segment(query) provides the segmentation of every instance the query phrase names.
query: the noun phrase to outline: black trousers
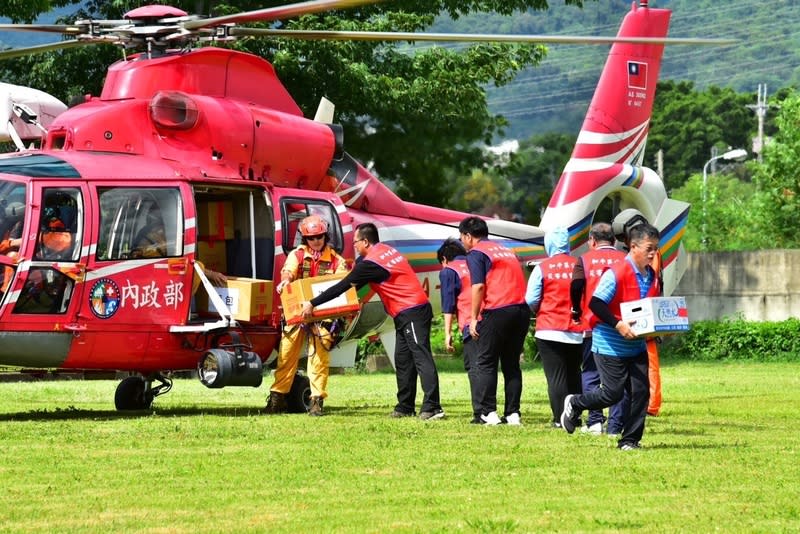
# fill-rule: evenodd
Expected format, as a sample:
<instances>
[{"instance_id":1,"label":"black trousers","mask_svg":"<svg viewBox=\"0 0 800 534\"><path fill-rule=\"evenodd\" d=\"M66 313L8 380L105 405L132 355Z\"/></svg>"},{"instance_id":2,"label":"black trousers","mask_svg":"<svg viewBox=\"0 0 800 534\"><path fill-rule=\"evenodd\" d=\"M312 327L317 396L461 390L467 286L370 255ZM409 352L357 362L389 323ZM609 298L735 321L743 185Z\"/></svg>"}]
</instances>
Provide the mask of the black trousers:
<instances>
[{"instance_id":1,"label":"black trousers","mask_svg":"<svg viewBox=\"0 0 800 534\"><path fill-rule=\"evenodd\" d=\"M470 392L474 418L477 419L481 416L481 406L479 402L477 362L476 344L471 336L463 340L463 344L462 348L464 361L464 367L467 373L470 386Z\"/></svg>"},{"instance_id":2,"label":"black trousers","mask_svg":"<svg viewBox=\"0 0 800 534\"><path fill-rule=\"evenodd\" d=\"M552 422L558 422L563 409L565 397L569 394L580 394L582 390L581 379L582 344L573 344L536 338L537 345L548 387L548 393L552 414Z\"/></svg>"},{"instance_id":3,"label":"black trousers","mask_svg":"<svg viewBox=\"0 0 800 534\"><path fill-rule=\"evenodd\" d=\"M395 410L406 413L413 413L416 400L417 377L419 377L423 392L421 411L432 411L441 409L438 373L434 362L430 345L430 331L433 314L431 304L427 304L405 310L395 317L396 339L394 357L397 386L397 403Z\"/></svg>"},{"instance_id":4,"label":"black trousers","mask_svg":"<svg viewBox=\"0 0 800 534\"><path fill-rule=\"evenodd\" d=\"M629 407L623 417L624 425L618 445L639 443L644 433L646 414L649 398L648 354L646 350L634 357L613 357L595 353L595 360L601 379L601 387L572 398L572 406L580 411L606 408L620 401L627 389L631 400Z\"/></svg>"},{"instance_id":5,"label":"black trousers","mask_svg":"<svg viewBox=\"0 0 800 534\"><path fill-rule=\"evenodd\" d=\"M520 404L522 392L522 374L519 361L530 322L530 310L526 304L482 311L482 319L477 326L478 337L474 340L475 346L475 393L478 399L473 399L474 405L479 406L482 416L497 410L497 400L498 364L502 367L505 389L505 398L504 415L520 412Z\"/></svg>"}]
</instances>

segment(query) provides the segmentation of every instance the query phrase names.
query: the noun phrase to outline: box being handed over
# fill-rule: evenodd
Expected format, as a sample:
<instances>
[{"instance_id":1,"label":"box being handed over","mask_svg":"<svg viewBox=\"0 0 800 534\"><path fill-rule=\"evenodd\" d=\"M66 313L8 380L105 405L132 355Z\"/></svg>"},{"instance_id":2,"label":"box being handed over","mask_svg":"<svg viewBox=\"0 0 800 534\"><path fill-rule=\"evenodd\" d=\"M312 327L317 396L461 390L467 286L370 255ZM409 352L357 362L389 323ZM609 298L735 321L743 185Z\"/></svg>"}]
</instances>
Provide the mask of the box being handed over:
<instances>
[{"instance_id":1,"label":"box being handed over","mask_svg":"<svg viewBox=\"0 0 800 534\"><path fill-rule=\"evenodd\" d=\"M301 315L303 303L309 301L341 280L346 274L335 274L308 278L302 278L294 281L286 286L281 293L281 300L285 320L287 324L296 324L302 322L313 322L353 314L359 311L360 307L357 294L353 287L334 299L314 308L312 315L306 319Z\"/></svg>"},{"instance_id":2,"label":"box being handed over","mask_svg":"<svg viewBox=\"0 0 800 534\"><path fill-rule=\"evenodd\" d=\"M273 281L236 277L227 277L226 287L218 287L214 288L224 303L229 309L234 319L241 321L264 321L270 317L272 311ZM195 295L198 311L216 313L216 309L204 290L200 289Z\"/></svg>"},{"instance_id":3,"label":"box being handed over","mask_svg":"<svg viewBox=\"0 0 800 534\"><path fill-rule=\"evenodd\" d=\"M681 333L689 330L689 323L685 297L652 297L620 304L622 320L630 323L633 331L638 337L643 337Z\"/></svg>"}]
</instances>

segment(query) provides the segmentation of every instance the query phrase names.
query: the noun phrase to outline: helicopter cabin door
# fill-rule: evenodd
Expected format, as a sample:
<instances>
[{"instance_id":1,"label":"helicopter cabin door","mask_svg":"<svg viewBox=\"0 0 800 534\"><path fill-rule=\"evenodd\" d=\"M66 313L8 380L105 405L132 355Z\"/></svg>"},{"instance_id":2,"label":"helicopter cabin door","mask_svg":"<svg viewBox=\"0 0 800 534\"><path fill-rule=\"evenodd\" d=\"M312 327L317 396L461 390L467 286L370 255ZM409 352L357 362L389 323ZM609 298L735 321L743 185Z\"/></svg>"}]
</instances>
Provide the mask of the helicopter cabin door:
<instances>
[{"instance_id":1,"label":"helicopter cabin door","mask_svg":"<svg viewBox=\"0 0 800 534\"><path fill-rule=\"evenodd\" d=\"M191 267L185 253L184 237L186 222L185 199L189 192L188 186L179 182L138 180L134 182L92 181L87 202L93 207L91 217L87 216L88 249L84 287L77 323L87 330L86 366L117 369L157 368L157 363L147 361L148 357L157 360L176 352L174 346L167 346L169 325L179 323L188 315L191 283ZM113 352L103 349L113 345Z\"/></svg>"},{"instance_id":2,"label":"helicopter cabin door","mask_svg":"<svg viewBox=\"0 0 800 534\"><path fill-rule=\"evenodd\" d=\"M193 194L196 213L195 221L195 258L208 280L208 288L204 283L195 290L192 317L202 321L219 315L209 292L214 291L220 298L236 321L248 324L249 335L255 336L254 330L268 330L275 333L279 320L274 311L274 289L272 285L275 253L275 229L273 220L271 199L267 196L265 188L240 187L211 184L194 184Z\"/></svg>"},{"instance_id":3,"label":"helicopter cabin door","mask_svg":"<svg viewBox=\"0 0 800 534\"><path fill-rule=\"evenodd\" d=\"M74 181L60 182L54 181L39 181L31 183L29 212L25 219L18 255L17 275L8 283L9 294L2 307L2 320L11 324L13 330L37 334L19 337L14 343L16 349L28 356L32 366L57 367L64 365L67 355L71 358L74 338L83 327L77 317L80 303L87 251L86 221L91 215L91 208L87 202L87 186Z\"/></svg>"}]
</instances>

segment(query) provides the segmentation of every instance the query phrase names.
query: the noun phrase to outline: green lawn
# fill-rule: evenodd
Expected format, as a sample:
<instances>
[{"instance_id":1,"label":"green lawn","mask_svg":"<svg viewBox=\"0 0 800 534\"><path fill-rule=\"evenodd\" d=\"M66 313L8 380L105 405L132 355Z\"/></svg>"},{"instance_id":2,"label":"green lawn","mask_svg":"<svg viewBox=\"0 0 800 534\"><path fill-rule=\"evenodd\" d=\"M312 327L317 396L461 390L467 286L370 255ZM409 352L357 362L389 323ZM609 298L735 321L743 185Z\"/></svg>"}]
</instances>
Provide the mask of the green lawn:
<instances>
[{"instance_id":1,"label":"green lawn","mask_svg":"<svg viewBox=\"0 0 800 534\"><path fill-rule=\"evenodd\" d=\"M468 424L471 413L466 377L453 361L443 363L440 380L446 420L425 423L414 419L392 420L385 416L394 407L394 375L385 373L332 375L326 417L259 415L269 382L260 388L209 390L193 380L177 380L172 392L156 400L154 412L122 416L113 411L114 381L0 383L0 532L448 532L458 530L468 532L799 532L800 522L797 407L800 402L800 365L784 363L671 363L662 368L664 395L662 416L649 419L641 451L622 452L606 436L571 435L549 428L545 384L541 368L526 369L522 427L485 427Z\"/></svg>"}]
</instances>

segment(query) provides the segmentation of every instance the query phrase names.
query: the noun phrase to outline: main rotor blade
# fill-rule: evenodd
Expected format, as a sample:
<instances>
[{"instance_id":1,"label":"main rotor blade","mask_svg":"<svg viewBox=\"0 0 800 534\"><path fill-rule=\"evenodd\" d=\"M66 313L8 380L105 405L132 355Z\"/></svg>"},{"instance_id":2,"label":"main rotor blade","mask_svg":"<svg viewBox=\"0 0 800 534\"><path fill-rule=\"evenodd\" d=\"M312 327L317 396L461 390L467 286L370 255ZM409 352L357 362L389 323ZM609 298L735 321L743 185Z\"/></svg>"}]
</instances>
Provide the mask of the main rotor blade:
<instances>
[{"instance_id":1,"label":"main rotor blade","mask_svg":"<svg viewBox=\"0 0 800 534\"><path fill-rule=\"evenodd\" d=\"M188 21L182 24L185 29L192 30L225 24L260 21L273 21L308 14L337 9L343 9L378 3L383 0L312 0L309 1L241 13L194 21Z\"/></svg>"},{"instance_id":2,"label":"main rotor blade","mask_svg":"<svg viewBox=\"0 0 800 534\"><path fill-rule=\"evenodd\" d=\"M29 55L45 52L82 46L95 44L98 42L89 40L85 41L77 40L68 40L59 42L21 48L15 48L0 50L0 60Z\"/></svg>"},{"instance_id":3,"label":"main rotor blade","mask_svg":"<svg viewBox=\"0 0 800 534\"><path fill-rule=\"evenodd\" d=\"M644 44L696 45L730 45L740 42L735 39L673 38L627 37L556 36L536 35L510 35L431 33L395 32L326 31L302 30L288 30L234 27L230 29L230 35L251 36L265 36L312 40L350 40L373 41L403 41L482 42L517 43L584 44L601 45L619 43Z\"/></svg>"},{"instance_id":4,"label":"main rotor blade","mask_svg":"<svg viewBox=\"0 0 800 534\"><path fill-rule=\"evenodd\" d=\"M82 32L81 28L74 25L67 25L21 24L0 24L0 31L22 31L33 32L56 33L68 35L76 35Z\"/></svg>"}]
</instances>

